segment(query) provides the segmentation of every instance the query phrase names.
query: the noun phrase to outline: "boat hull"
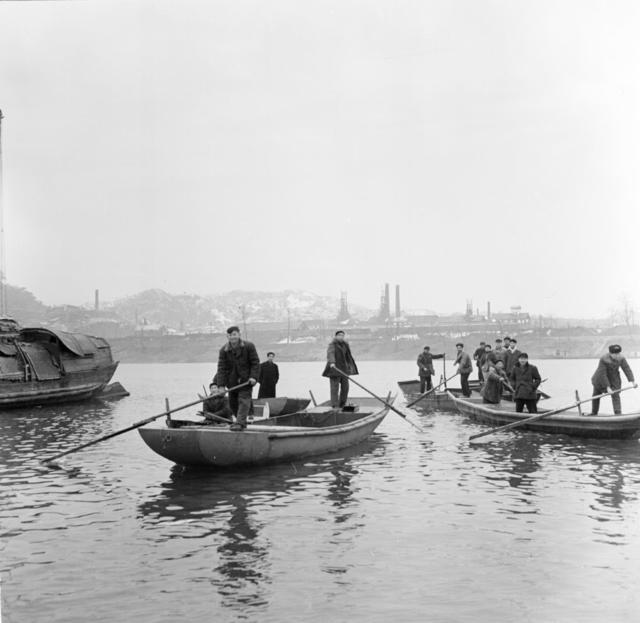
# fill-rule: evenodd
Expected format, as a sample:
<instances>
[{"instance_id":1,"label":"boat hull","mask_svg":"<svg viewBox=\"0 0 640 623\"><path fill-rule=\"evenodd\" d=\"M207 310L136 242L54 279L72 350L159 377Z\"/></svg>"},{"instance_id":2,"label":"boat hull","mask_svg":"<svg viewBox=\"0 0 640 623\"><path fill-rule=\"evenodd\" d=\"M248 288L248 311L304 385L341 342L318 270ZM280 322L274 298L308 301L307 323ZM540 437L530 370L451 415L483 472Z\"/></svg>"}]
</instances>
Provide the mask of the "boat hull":
<instances>
[{"instance_id":1,"label":"boat hull","mask_svg":"<svg viewBox=\"0 0 640 623\"><path fill-rule=\"evenodd\" d=\"M115 373L118 363L113 363L93 370L72 372L58 379L12 382L6 381L0 382L0 410L11 409L80 401L87 400L100 394Z\"/></svg>"},{"instance_id":2,"label":"boat hull","mask_svg":"<svg viewBox=\"0 0 640 623\"><path fill-rule=\"evenodd\" d=\"M380 424L388 412L387 407L366 412L361 418L342 424L320 428L291 426L251 425L242 432L232 431L225 427L199 425L170 428L164 426L150 425L137 429L143 440L154 452L179 465L216 468L220 469L274 463L297 460L312 456L329 453L358 444L368 438ZM330 416L330 411L325 410L324 415ZM305 415L314 415L312 411Z\"/></svg>"},{"instance_id":3,"label":"boat hull","mask_svg":"<svg viewBox=\"0 0 640 623\"><path fill-rule=\"evenodd\" d=\"M578 412L567 411L520 426L525 430L553 434L562 434L576 437L604 439L634 439L640 437L640 413L617 415L581 416ZM460 413L480 423L498 426L520 421L532 416L527 413L515 413L514 405L510 404L495 408L482 403L459 399L451 394L451 399Z\"/></svg>"}]
</instances>

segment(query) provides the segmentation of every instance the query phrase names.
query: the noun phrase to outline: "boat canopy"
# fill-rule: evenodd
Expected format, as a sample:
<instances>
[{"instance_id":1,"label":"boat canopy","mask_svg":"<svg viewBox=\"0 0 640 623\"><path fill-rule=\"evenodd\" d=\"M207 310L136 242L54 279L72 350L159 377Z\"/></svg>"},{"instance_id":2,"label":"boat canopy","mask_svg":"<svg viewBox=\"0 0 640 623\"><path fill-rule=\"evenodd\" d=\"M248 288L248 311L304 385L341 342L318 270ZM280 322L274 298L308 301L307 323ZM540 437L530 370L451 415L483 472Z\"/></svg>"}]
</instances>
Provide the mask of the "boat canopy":
<instances>
[{"instance_id":1,"label":"boat canopy","mask_svg":"<svg viewBox=\"0 0 640 623\"><path fill-rule=\"evenodd\" d=\"M81 357L87 357L95 355L99 348L108 348L108 343L102 338L76 333L71 333L54 329L36 328L25 328L20 331L20 339L33 342L42 341L52 341L51 338L56 338L65 347L74 354Z\"/></svg>"}]
</instances>

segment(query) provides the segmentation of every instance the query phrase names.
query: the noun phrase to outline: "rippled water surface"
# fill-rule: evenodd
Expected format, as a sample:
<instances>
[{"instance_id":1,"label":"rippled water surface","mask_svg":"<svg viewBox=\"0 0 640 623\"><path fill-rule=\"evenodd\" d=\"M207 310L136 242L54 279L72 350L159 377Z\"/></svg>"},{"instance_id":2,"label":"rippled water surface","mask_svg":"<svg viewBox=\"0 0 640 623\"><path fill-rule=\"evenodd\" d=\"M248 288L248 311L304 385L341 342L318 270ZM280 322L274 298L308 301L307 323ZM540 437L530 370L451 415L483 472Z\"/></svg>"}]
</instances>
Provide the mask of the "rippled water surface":
<instances>
[{"instance_id":1,"label":"rippled water surface","mask_svg":"<svg viewBox=\"0 0 640 623\"><path fill-rule=\"evenodd\" d=\"M631 621L640 619L640 461L638 441L588 441L522 432L502 433L474 446L467 442L468 436L485 428L460 416L441 413L412 416L424 427L422 434L391 413L367 443L337 454L272 467L216 474L179 468L148 450L135 430L65 458L62 469L42 469L39 459L159 412L167 395L173 407L191 400L211 375L212 365L122 365L117 376L133 395L120 401L0 413L0 566L3 623L133 621L140 623L187 621ZM594 361L546 361L539 364L554 406L570 402L576 387L587 397ZM319 375L323 364L283 363L279 388L281 394L326 396L329 385ZM413 362L364 362L359 380L382 394L395 387L395 380L414 377ZM640 391L623 394L624 409L640 408Z\"/></svg>"}]
</instances>

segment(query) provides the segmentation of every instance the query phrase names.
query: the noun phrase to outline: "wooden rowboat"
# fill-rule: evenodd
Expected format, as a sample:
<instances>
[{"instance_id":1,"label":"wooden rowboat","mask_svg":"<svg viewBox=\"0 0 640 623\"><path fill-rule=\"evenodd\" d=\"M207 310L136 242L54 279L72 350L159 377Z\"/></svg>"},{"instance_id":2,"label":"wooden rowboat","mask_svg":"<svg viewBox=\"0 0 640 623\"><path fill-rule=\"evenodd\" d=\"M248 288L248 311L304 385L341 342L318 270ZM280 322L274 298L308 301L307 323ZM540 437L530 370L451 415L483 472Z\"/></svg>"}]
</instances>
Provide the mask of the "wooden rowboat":
<instances>
[{"instance_id":1,"label":"wooden rowboat","mask_svg":"<svg viewBox=\"0 0 640 623\"><path fill-rule=\"evenodd\" d=\"M294 414L279 416L250 425L242 432L232 431L227 427L211 425L182 420L171 420L170 425L154 423L137 429L142 438L151 449L168 460L184 466L205 466L213 468L226 468L282 462L327 453L358 444L370 436L386 416L388 409L373 398L350 398L355 410L339 410L323 405Z\"/></svg>"},{"instance_id":2,"label":"wooden rowboat","mask_svg":"<svg viewBox=\"0 0 640 623\"><path fill-rule=\"evenodd\" d=\"M568 435L578 437L609 439L632 439L640 436L640 412L618 415L607 415L589 416L581 415L575 410L568 410L532 422L520 428L537 432ZM460 413L482 423L498 426L526 419L532 415L528 413L516 413L512 403L497 405L482 404L481 399L462 399L450 393L450 398ZM552 411L552 409L540 409L539 413Z\"/></svg>"},{"instance_id":3,"label":"wooden rowboat","mask_svg":"<svg viewBox=\"0 0 640 623\"><path fill-rule=\"evenodd\" d=\"M449 394L463 399L462 389L458 387L450 387L446 389L439 389L424 397L416 404L414 408L428 410L457 411L456 405L451 399ZM420 380L409 380L407 381L400 381L397 383L408 403L420 397ZM470 380L469 385L473 398L480 397L480 382L477 380ZM547 399L551 397L544 392L537 390L541 399ZM507 401L511 401L511 394L506 392L503 396L503 400Z\"/></svg>"}]
</instances>

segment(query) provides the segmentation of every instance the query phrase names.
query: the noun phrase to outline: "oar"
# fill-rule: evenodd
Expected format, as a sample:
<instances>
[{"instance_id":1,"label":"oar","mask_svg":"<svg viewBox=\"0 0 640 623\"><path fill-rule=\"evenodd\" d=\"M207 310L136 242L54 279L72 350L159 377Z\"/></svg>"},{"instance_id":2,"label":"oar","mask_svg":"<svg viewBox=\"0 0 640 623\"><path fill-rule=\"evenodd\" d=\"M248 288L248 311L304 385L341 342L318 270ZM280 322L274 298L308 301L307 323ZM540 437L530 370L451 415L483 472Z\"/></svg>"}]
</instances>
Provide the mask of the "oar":
<instances>
[{"instance_id":1,"label":"oar","mask_svg":"<svg viewBox=\"0 0 640 623\"><path fill-rule=\"evenodd\" d=\"M334 367L333 370L337 371L339 374L348 379L356 385L358 386L400 416L406 421L420 431L424 432L422 428L418 426L409 419L401 412L388 402L383 399L356 381L352 377L338 369L337 367Z\"/></svg>"},{"instance_id":2,"label":"oar","mask_svg":"<svg viewBox=\"0 0 640 623\"><path fill-rule=\"evenodd\" d=\"M491 429L491 430L476 434L469 437L470 441L478 438L502 431L511 429L554 415L572 408L584 403L599 399L637 387L636 384L608 392L585 399L574 402L564 407L540 414L536 414L530 417Z\"/></svg>"},{"instance_id":3,"label":"oar","mask_svg":"<svg viewBox=\"0 0 640 623\"><path fill-rule=\"evenodd\" d=\"M409 408L416 404L425 397L437 389L444 384L446 387L446 382L452 379L457 376L457 372L448 378L443 380L437 385L426 392L422 394L417 398L411 402L406 405L406 408Z\"/></svg>"},{"instance_id":4,"label":"oar","mask_svg":"<svg viewBox=\"0 0 640 623\"><path fill-rule=\"evenodd\" d=\"M166 410L159 414L145 419L135 423L128 427L113 432L50 457L42 460L41 463L48 463L61 457L78 451L87 447L138 428L159 418L190 407L198 404L211 397L223 395L229 392L237 390L249 384L248 381L228 389L223 392L210 395L210 396L201 397L197 400L170 410Z\"/></svg>"}]
</instances>

